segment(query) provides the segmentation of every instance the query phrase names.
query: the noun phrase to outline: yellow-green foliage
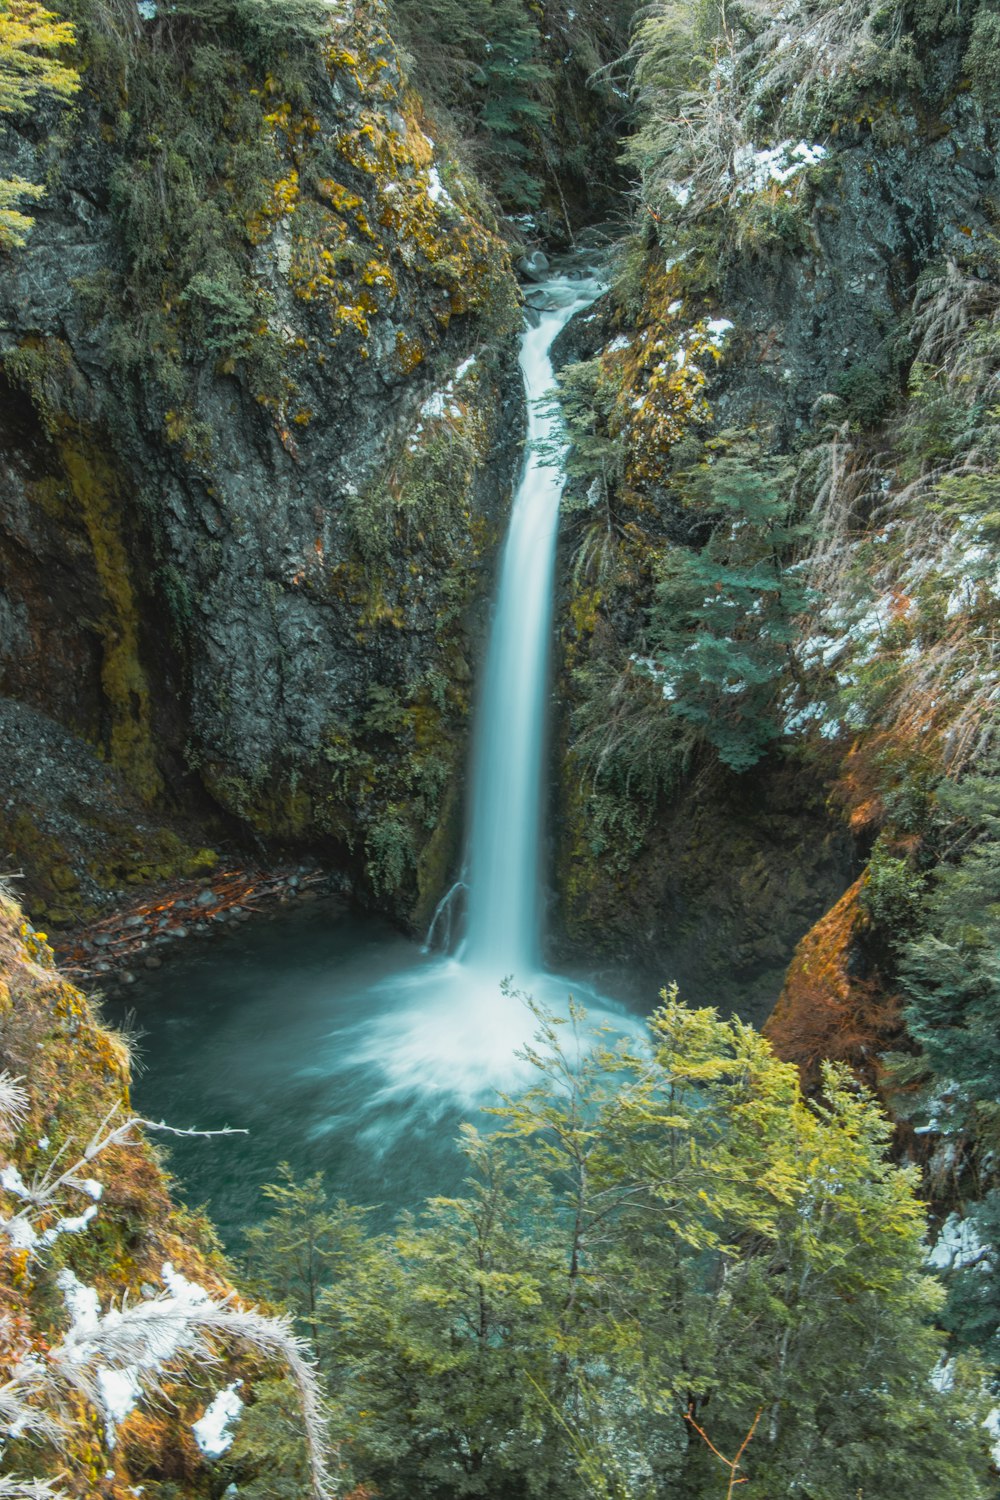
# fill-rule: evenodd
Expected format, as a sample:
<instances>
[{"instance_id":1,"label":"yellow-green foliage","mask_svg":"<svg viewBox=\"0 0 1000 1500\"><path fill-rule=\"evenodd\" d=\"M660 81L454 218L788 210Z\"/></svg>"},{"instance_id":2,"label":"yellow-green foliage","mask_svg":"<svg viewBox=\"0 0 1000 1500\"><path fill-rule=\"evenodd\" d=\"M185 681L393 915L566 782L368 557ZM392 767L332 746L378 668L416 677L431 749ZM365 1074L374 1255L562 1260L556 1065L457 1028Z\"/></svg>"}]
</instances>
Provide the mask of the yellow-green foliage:
<instances>
[{"instance_id":1,"label":"yellow-green foliage","mask_svg":"<svg viewBox=\"0 0 1000 1500\"><path fill-rule=\"evenodd\" d=\"M85 1233L64 1234L34 1257L0 1235L0 1381L7 1380L17 1359L40 1358L65 1330L68 1316L55 1277L65 1265L97 1291L102 1307L141 1300L143 1283L160 1284L164 1260L216 1294L227 1293L226 1271L207 1224L174 1208L154 1151L141 1138L128 1146L113 1145L88 1162L88 1171L102 1186L99 1211ZM27 1114L2 1143L2 1155L29 1182L59 1157L62 1170L80 1156L111 1111L116 1124L130 1117L128 1045L98 1024L85 998L57 972L45 935L26 923L15 903L0 890L0 1067L19 1077L27 1095ZM75 1500L128 1500L145 1481L181 1480L191 1500L211 1494L211 1477L192 1441L189 1422L205 1408L205 1393L184 1379L167 1380L171 1400L140 1407L120 1430L117 1448L109 1450L102 1419L80 1396L67 1397L66 1430L56 1443L16 1438L5 1446L6 1474L59 1479L59 1491ZM76 1200L41 1213L35 1228L43 1231L61 1212L78 1213ZM2 1191L4 1216L20 1211L22 1201Z\"/></svg>"},{"instance_id":2,"label":"yellow-green foliage","mask_svg":"<svg viewBox=\"0 0 1000 1500\"><path fill-rule=\"evenodd\" d=\"M442 290L433 312L442 329L453 315L484 309L496 323L513 322L514 297L508 254L493 227L482 223L482 204L455 168L448 169L448 197L437 180L433 147L424 132L420 101L399 80L391 41L378 6L358 6L346 28L326 48L326 64L334 83L345 74L362 102L335 135L335 148L356 187L350 187L331 171L329 150L313 113L283 101L265 117L284 167L263 207L253 214L247 228L254 243L263 244L283 224L291 236L289 283L300 300L322 303L329 311L331 338L352 334L359 358L368 358L372 320L394 309L402 275L417 275ZM399 329L396 336L400 368L407 374L426 356L422 341Z\"/></svg>"},{"instance_id":3,"label":"yellow-green foliage","mask_svg":"<svg viewBox=\"0 0 1000 1500\"><path fill-rule=\"evenodd\" d=\"M60 59L71 48L75 40L74 27L32 0L0 0L0 116L23 116L36 106L39 95L67 100L79 89L79 74ZM33 223L32 218L17 209L15 204L26 199L38 201L44 194L44 188L19 176L0 180L0 250L23 247Z\"/></svg>"}]
</instances>

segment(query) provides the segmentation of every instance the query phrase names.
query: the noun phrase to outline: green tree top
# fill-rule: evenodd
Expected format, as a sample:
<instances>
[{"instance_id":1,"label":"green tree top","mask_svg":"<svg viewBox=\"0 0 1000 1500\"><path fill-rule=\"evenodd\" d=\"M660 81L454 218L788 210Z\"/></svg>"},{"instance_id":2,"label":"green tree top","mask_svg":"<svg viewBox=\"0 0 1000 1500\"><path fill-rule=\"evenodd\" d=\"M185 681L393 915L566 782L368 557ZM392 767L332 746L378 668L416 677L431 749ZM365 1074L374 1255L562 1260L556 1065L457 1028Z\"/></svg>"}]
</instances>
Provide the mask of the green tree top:
<instances>
[{"instance_id":1,"label":"green tree top","mask_svg":"<svg viewBox=\"0 0 1000 1500\"><path fill-rule=\"evenodd\" d=\"M303 1314L317 1325L348 1475L391 1500L446 1500L502 1494L506 1500L652 1500L665 1494L719 1500L719 1454L738 1454L745 1500L795 1494L819 1500L893 1500L911 1492L946 1500L983 1498L987 1450L978 1372L955 1367L949 1390L934 1380L945 1337L933 1327L944 1294L925 1269L924 1220L912 1175L887 1159L888 1126L874 1099L842 1070L829 1068L820 1104L803 1100L795 1073L750 1026L682 1006L672 991L654 1015L645 1047L592 1043L579 1009L562 1022L540 1013L536 1086L499 1107L493 1134L464 1133L470 1175L464 1197L434 1199L391 1234L357 1237L317 1302L299 1270L305 1237L288 1221L288 1184L278 1188L280 1234L289 1241L293 1275L271 1266L279 1285L298 1286Z\"/></svg>"},{"instance_id":2,"label":"green tree top","mask_svg":"<svg viewBox=\"0 0 1000 1500\"><path fill-rule=\"evenodd\" d=\"M26 113L35 102L39 94L50 94L62 99L69 99L79 88L79 76L76 70L62 62L57 54L75 43L74 27L32 0L0 0L0 115L20 115Z\"/></svg>"},{"instance_id":3,"label":"green tree top","mask_svg":"<svg viewBox=\"0 0 1000 1500\"><path fill-rule=\"evenodd\" d=\"M0 0L0 116L18 117L27 114L44 94L66 101L79 88L79 73L62 61L58 54L75 43L73 26L31 0ZM0 249L24 246L33 220L15 207L18 202L43 196L44 188L19 177L0 179Z\"/></svg>"}]
</instances>

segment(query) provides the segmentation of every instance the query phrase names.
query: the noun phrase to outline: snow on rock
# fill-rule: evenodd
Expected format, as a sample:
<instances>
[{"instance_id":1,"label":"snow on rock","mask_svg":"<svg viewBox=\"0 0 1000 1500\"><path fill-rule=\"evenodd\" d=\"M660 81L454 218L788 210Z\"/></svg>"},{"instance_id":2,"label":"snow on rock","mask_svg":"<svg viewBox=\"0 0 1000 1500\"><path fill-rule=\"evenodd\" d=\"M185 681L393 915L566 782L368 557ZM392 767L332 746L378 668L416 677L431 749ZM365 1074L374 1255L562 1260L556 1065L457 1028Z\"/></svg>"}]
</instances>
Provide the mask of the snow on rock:
<instances>
[{"instance_id":1,"label":"snow on rock","mask_svg":"<svg viewBox=\"0 0 1000 1500\"><path fill-rule=\"evenodd\" d=\"M161 1273L168 1292L139 1305L112 1307L102 1315L97 1290L80 1282L72 1270L63 1267L56 1279L72 1322L54 1356L67 1364L91 1372L99 1396L108 1447L115 1446L116 1429L143 1396L143 1376L153 1376L174 1356L195 1343L189 1312L211 1303L210 1293L165 1262Z\"/></svg>"},{"instance_id":2,"label":"snow on rock","mask_svg":"<svg viewBox=\"0 0 1000 1500\"><path fill-rule=\"evenodd\" d=\"M162 1277L172 1296L181 1304L192 1306L204 1306L212 1299L206 1289L188 1279L181 1273L176 1271L170 1262L164 1262L162 1269Z\"/></svg>"},{"instance_id":3,"label":"snow on rock","mask_svg":"<svg viewBox=\"0 0 1000 1500\"><path fill-rule=\"evenodd\" d=\"M731 320L723 318L707 320L705 327L710 341L716 348L721 348L729 332L733 329L734 325Z\"/></svg>"},{"instance_id":4,"label":"snow on rock","mask_svg":"<svg viewBox=\"0 0 1000 1500\"><path fill-rule=\"evenodd\" d=\"M8 1192L23 1199L30 1196L29 1191L17 1167L13 1164L9 1164L0 1171L0 1185Z\"/></svg>"},{"instance_id":5,"label":"snow on rock","mask_svg":"<svg viewBox=\"0 0 1000 1500\"><path fill-rule=\"evenodd\" d=\"M436 166L432 165L428 173L428 195L435 204L441 206L454 206L453 200L441 180L439 172Z\"/></svg>"},{"instance_id":6,"label":"snow on rock","mask_svg":"<svg viewBox=\"0 0 1000 1500\"><path fill-rule=\"evenodd\" d=\"M412 453L417 451L419 440L424 431L426 421L441 421L447 417L455 421L461 420L463 413L455 398L455 389L470 373L476 367L477 357L473 354L465 359L458 367L453 376L443 388L434 392L424 400L420 408L420 418L410 435L408 442L408 451Z\"/></svg>"},{"instance_id":7,"label":"snow on rock","mask_svg":"<svg viewBox=\"0 0 1000 1500\"><path fill-rule=\"evenodd\" d=\"M57 1285L63 1293L64 1301L71 1318L70 1334L75 1337L86 1337L96 1332L100 1322L100 1304L96 1290L81 1283L70 1268L62 1268L56 1278Z\"/></svg>"},{"instance_id":8,"label":"snow on rock","mask_svg":"<svg viewBox=\"0 0 1000 1500\"><path fill-rule=\"evenodd\" d=\"M983 1271L991 1271L992 1264L978 1235L973 1220L960 1218L956 1213L951 1213L944 1222L936 1240L927 1257L927 1264L935 1270L952 1271L976 1263Z\"/></svg>"},{"instance_id":9,"label":"snow on rock","mask_svg":"<svg viewBox=\"0 0 1000 1500\"><path fill-rule=\"evenodd\" d=\"M232 1444L233 1434L227 1430L230 1424L238 1419L245 1405L236 1392L242 1383L238 1380L216 1395L201 1418L192 1425L192 1432L201 1451L209 1458L220 1457Z\"/></svg>"},{"instance_id":10,"label":"snow on rock","mask_svg":"<svg viewBox=\"0 0 1000 1500\"><path fill-rule=\"evenodd\" d=\"M39 1239L39 1243L46 1246L52 1244L62 1233L79 1233L84 1232L99 1210L94 1202L86 1208L81 1215L59 1218L52 1227L42 1233Z\"/></svg>"},{"instance_id":11,"label":"snow on rock","mask_svg":"<svg viewBox=\"0 0 1000 1500\"><path fill-rule=\"evenodd\" d=\"M788 139L771 148L757 148L751 143L739 148L734 154L732 175L737 195L761 192L773 182L784 184L806 168L816 165L826 157L828 151L821 145L801 141L794 144Z\"/></svg>"},{"instance_id":12,"label":"snow on rock","mask_svg":"<svg viewBox=\"0 0 1000 1500\"><path fill-rule=\"evenodd\" d=\"M139 1402L143 1394L138 1368L133 1366L119 1370L101 1366L96 1372L96 1379L105 1418L105 1428L108 1446L113 1447L115 1443L117 1426L123 1422Z\"/></svg>"}]
</instances>

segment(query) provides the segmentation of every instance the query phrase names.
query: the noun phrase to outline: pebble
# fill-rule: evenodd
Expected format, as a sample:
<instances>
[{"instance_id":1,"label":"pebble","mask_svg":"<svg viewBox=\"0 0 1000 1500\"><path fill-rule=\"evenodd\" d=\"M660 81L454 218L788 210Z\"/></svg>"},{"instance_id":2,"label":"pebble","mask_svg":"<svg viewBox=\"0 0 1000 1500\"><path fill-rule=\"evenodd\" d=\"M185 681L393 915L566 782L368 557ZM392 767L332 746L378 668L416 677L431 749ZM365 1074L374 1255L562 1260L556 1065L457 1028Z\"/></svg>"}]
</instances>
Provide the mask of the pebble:
<instances>
[{"instance_id":1,"label":"pebble","mask_svg":"<svg viewBox=\"0 0 1000 1500\"><path fill-rule=\"evenodd\" d=\"M187 937L188 933L188 929L182 925L173 929L172 934L173 937L178 939Z\"/></svg>"},{"instance_id":2,"label":"pebble","mask_svg":"<svg viewBox=\"0 0 1000 1500\"><path fill-rule=\"evenodd\" d=\"M196 897L195 904L200 907L205 907L213 904L217 899L214 891L210 889L205 889Z\"/></svg>"},{"instance_id":3,"label":"pebble","mask_svg":"<svg viewBox=\"0 0 1000 1500\"><path fill-rule=\"evenodd\" d=\"M134 929L146 926L147 919L144 915L136 914L126 918L123 924L124 928Z\"/></svg>"},{"instance_id":4,"label":"pebble","mask_svg":"<svg viewBox=\"0 0 1000 1500\"><path fill-rule=\"evenodd\" d=\"M144 960L144 967L149 970L154 970L162 967L162 959L156 955L151 955Z\"/></svg>"},{"instance_id":5,"label":"pebble","mask_svg":"<svg viewBox=\"0 0 1000 1500\"><path fill-rule=\"evenodd\" d=\"M136 982L136 975L132 972L127 970L120 973L120 982L127 985L130 985Z\"/></svg>"}]
</instances>

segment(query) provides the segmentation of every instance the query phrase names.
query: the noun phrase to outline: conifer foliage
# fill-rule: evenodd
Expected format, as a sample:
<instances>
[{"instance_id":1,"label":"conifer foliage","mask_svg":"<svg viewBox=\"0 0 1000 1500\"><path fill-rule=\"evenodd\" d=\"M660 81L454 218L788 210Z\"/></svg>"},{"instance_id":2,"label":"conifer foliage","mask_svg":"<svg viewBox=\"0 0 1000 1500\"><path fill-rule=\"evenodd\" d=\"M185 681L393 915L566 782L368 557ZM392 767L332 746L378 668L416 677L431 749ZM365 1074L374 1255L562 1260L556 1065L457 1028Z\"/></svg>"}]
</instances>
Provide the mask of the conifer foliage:
<instances>
[{"instance_id":1,"label":"conifer foliage","mask_svg":"<svg viewBox=\"0 0 1000 1500\"><path fill-rule=\"evenodd\" d=\"M62 56L74 43L73 27L33 0L0 0L0 117L21 117L29 113L45 96L63 100L70 98L79 87L79 76L73 68L62 60ZM0 250L23 246L33 221L31 217L15 206L20 202L39 199L44 193L44 187L18 176L0 180Z\"/></svg>"},{"instance_id":2,"label":"conifer foliage","mask_svg":"<svg viewBox=\"0 0 1000 1500\"><path fill-rule=\"evenodd\" d=\"M277 1287L298 1287L302 1324L318 1326L335 1426L348 1440L341 1453L356 1481L391 1500L488 1495L636 1500L664 1494L709 1500L725 1492L724 1455L748 1500L793 1494L825 1500L896 1500L903 1492L964 1500L984 1494L985 1442L975 1384L957 1367L947 1391L932 1379L944 1337L932 1327L943 1293L924 1269L924 1223L912 1173L887 1162L888 1125L872 1098L842 1071L829 1066L820 1103L804 1102L795 1074L748 1025L682 1006L672 992L651 1020L648 1051L587 1047L579 1011L567 1025L540 1015L536 1086L498 1110L497 1131L485 1136L468 1127L462 1144L471 1169L465 1197L434 1199L390 1234L367 1235L355 1210L316 1203L316 1183L296 1199L279 1185L279 1215L255 1238L256 1259L271 1234L270 1272ZM329 1285L314 1304L301 1270L302 1245L323 1242ZM317 1235L289 1218L316 1209Z\"/></svg>"}]
</instances>

